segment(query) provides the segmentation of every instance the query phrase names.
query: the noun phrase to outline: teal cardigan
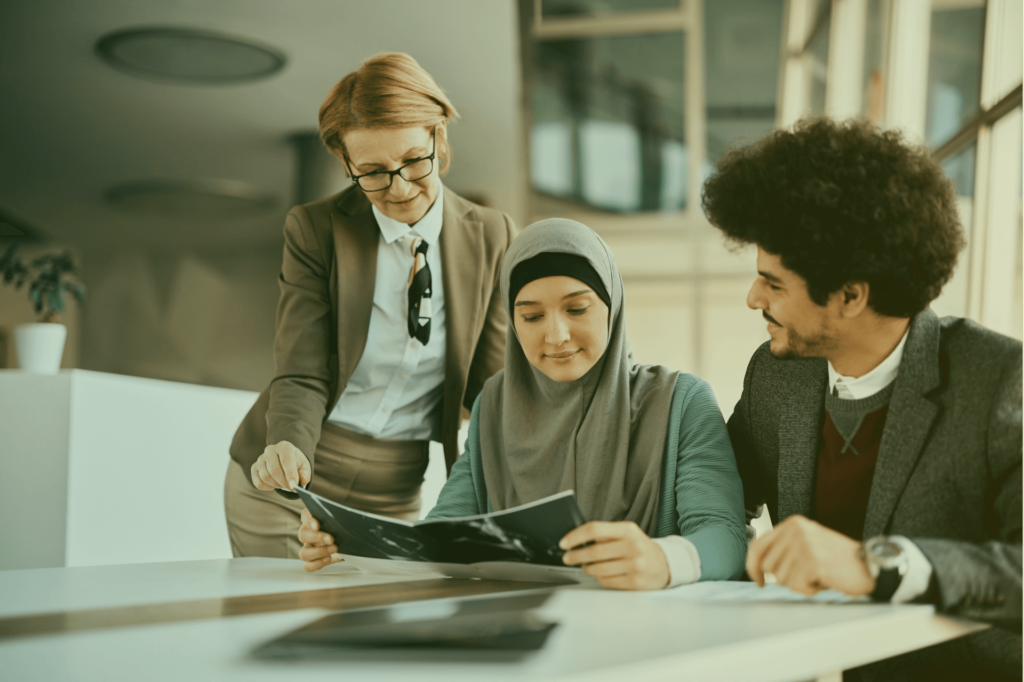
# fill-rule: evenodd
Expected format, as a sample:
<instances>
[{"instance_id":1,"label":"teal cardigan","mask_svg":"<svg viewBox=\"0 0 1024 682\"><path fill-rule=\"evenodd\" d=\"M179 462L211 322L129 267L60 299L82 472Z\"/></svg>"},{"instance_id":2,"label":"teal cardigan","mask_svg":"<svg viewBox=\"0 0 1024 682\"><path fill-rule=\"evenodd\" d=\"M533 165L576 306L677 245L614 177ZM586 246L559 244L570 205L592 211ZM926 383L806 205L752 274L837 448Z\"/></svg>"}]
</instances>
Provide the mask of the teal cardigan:
<instances>
[{"instance_id":1,"label":"teal cardigan","mask_svg":"<svg viewBox=\"0 0 1024 682\"><path fill-rule=\"evenodd\" d=\"M680 374L673 394L659 503L656 537L679 534L691 541L697 549L701 564L701 580L725 580L739 577L743 570L747 548L742 488L726 426L710 386L695 375ZM476 515L491 511L482 465L479 430L480 396L474 403L464 454L456 461L434 507L426 518L446 518Z\"/></svg>"}]
</instances>

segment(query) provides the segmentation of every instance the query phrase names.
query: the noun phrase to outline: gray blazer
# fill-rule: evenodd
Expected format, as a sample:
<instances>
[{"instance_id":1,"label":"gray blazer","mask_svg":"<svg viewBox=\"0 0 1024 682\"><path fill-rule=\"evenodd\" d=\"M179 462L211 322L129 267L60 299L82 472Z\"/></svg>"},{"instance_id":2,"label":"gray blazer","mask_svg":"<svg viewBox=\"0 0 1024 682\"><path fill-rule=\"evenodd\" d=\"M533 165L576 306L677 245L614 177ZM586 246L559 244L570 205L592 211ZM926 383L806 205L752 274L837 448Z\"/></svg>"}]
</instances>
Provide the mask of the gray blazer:
<instances>
[{"instance_id":1,"label":"gray blazer","mask_svg":"<svg viewBox=\"0 0 1024 682\"><path fill-rule=\"evenodd\" d=\"M933 565L933 585L927 597L942 612L1003 626L968 638L969 655L982 664L1020 673L1022 600L1022 344L962 318L939 318L929 309L913 318L887 416L870 493L863 535L896 534L913 539ZM824 419L824 398L827 391L827 362L823 359L780 360L771 355L767 343L755 352L747 369L742 396L728 424L744 488L748 519L765 503L774 523L796 514L811 516L819 441Z\"/></svg>"},{"instance_id":2,"label":"gray blazer","mask_svg":"<svg viewBox=\"0 0 1024 682\"><path fill-rule=\"evenodd\" d=\"M292 209L287 216L275 342L275 376L236 430L229 452L247 474L267 445L287 440L307 456L315 473L315 450L322 426L342 394L365 348L373 302L379 233L369 200L354 184L338 194ZM458 457L457 438L463 406L470 408L486 380L503 366L507 319L497 280L504 253L517 232L508 215L473 204L444 187L443 229L440 236L446 316L445 374L441 438L448 470Z\"/></svg>"}]
</instances>

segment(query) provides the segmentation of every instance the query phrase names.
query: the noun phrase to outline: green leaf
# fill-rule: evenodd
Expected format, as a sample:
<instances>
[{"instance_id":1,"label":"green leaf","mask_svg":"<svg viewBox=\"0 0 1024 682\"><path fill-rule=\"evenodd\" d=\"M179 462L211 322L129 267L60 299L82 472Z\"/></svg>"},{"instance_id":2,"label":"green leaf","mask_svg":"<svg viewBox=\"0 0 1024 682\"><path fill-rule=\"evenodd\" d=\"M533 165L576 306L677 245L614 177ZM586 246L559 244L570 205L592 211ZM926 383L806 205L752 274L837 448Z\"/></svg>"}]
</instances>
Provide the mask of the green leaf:
<instances>
[{"instance_id":1,"label":"green leaf","mask_svg":"<svg viewBox=\"0 0 1024 682\"><path fill-rule=\"evenodd\" d=\"M47 299L50 310L58 313L64 311L64 303L62 294L57 290L50 290Z\"/></svg>"},{"instance_id":2,"label":"green leaf","mask_svg":"<svg viewBox=\"0 0 1024 682\"><path fill-rule=\"evenodd\" d=\"M20 259L18 260L15 259L15 252L17 249L17 244L10 246L4 253L2 257L0 257L0 267L7 268L14 264L20 263Z\"/></svg>"}]
</instances>

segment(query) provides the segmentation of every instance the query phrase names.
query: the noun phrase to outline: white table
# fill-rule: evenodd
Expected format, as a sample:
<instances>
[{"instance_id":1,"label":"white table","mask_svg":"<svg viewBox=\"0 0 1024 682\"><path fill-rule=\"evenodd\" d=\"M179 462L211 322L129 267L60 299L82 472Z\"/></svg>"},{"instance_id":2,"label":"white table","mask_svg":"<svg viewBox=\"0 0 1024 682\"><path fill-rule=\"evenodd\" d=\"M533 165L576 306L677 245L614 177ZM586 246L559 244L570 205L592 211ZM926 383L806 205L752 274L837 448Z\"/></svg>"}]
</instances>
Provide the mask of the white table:
<instances>
[{"instance_id":1,"label":"white table","mask_svg":"<svg viewBox=\"0 0 1024 682\"><path fill-rule=\"evenodd\" d=\"M735 680L741 682L838 678L839 671L967 634L984 626L933 614L931 606L903 605L705 601L705 597L738 589L734 582L715 587L700 586L696 597L684 591L654 595L572 587L559 590L541 611L560 623L542 651L518 663L404 661L400 653L387 662L265 662L248 654L258 644L323 616L326 610L309 609L59 633L40 636L0 639L0 668L4 680L304 680L371 680L469 682L554 679L593 682L631 680ZM361 574L335 566L328 573L304 574L298 561L267 559L234 559L209 561L0 571L0 620L46 613L271 594L342 588L337 594L410 589L417 578ZM433 590L442 598L448 587Z\"/></svg>"}]
</instances>

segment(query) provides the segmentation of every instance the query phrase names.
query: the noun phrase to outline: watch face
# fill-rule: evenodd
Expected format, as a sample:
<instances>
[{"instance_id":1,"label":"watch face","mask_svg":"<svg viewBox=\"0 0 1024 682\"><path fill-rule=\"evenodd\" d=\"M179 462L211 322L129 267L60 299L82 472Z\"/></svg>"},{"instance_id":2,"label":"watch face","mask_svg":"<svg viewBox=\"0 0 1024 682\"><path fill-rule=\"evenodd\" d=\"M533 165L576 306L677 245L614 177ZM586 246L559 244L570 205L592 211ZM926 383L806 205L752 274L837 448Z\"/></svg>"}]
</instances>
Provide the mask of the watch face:
<instances>
[{"instance_id":1,"label":"watch face","mask_svg":"<svg viewBox=\"0 0 1024 682\"><path fill-rule=\"evenodd\" d=\"M899 565L904 557L902 547L899 543L890 540L884 537L871 538L864 547L871 556L880 569L884 569L893 568Z\"/></svg>"},{"instance_id":2,"label":"watch face","mask_svg":"<svg viewBox=\"0 0 1024 682\"><path fill-rule=\"evenodd\" d=\"M886 540L882 540L875 543L871 546L871 552L878 557L883 559L896 557L901 553L902 549L899 544Z\"/></svg>"}]
</instances>

